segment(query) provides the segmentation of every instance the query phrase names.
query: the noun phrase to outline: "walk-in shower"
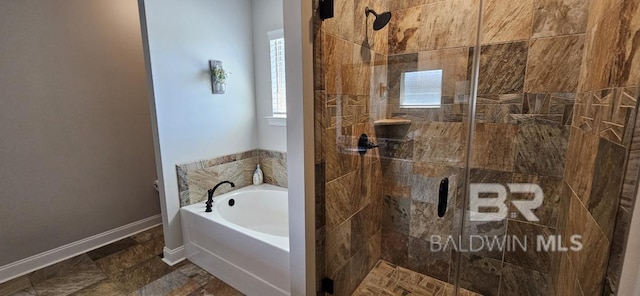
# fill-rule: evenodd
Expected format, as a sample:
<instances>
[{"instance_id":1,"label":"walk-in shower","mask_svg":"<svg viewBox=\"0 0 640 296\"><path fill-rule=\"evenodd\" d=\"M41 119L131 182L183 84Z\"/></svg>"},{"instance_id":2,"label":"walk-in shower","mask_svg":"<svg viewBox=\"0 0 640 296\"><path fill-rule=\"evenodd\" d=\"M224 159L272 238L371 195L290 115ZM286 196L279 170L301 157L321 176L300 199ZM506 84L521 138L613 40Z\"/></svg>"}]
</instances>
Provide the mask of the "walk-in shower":
<instances>
[{"instance_id":1,"label":"walk-in shower","mask_svg":"<svg viewBox=\"0 0 640 296\"><path fill-rule=\"evenodd\" d=\"M610 7L590 6L588 0L564 1L451 0L437 1L372 1L336 0L335 17L322 21L316 18L314 52L317 261L318 287L333 290L333 295L409 294L416 295L599 295L616 291L638 172L637 159L627 157L640 143L631 136L640 129L636 124L637 99L640 93L640 73L622 70L640 62L629 32L639 30L632 25L640 16L640 0L621 0ZM380 147L361 155L357 153L358 137L363 134ZM377 32L369 37L372 20L361 17L364 9L367 16L374 13L373 27Z\"/></svg>"}]
</instances>

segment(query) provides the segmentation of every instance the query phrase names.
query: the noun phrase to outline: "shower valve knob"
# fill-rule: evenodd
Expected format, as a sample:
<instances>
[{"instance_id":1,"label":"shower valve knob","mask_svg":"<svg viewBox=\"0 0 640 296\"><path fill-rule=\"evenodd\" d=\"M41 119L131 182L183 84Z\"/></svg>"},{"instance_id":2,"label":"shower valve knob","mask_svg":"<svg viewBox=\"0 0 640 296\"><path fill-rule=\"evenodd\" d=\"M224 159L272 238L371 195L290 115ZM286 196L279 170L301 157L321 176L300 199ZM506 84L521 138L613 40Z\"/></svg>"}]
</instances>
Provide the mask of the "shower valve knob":
<instances>
[{"instance_id":1,"label":"shower valve knob","mask_svg":"<svg viewBox=\"0 0 640 296\"><path fill-rule=\"evenodd\" d=\"M379 147L379 145L377 145L371 142L366 134L362 134L359 139L358 142L358 152L362 155L366 154L367 150Z\"/></svg>"}]
</instances>

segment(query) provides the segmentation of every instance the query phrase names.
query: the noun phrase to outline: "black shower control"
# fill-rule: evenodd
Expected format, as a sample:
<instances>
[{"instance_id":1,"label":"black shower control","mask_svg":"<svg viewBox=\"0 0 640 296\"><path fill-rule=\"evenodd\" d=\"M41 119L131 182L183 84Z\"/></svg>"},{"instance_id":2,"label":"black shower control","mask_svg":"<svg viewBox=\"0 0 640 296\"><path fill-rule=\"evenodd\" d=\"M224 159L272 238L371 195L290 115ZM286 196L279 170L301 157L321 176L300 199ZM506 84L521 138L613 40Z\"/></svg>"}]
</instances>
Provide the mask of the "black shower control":
<instances>
[{"instance_id":1,"label":"black shower control","mask_svg":"<svg viewBox=\"0 0 640 296\"><path fill-rule=\"evenodd\" d=\"M321 287L322 291L328 294L333 295L334 293L334 283L333 279L327 278L326 277L322 279L321 283Z\"/></svg>"},{"instance_id":2,"label":"black shower control","mask_svg":"<svg viewBox=\"0 0 640 296\"><path fill-rule=\"evenodd\" d=\"M440 183L439 190L438 212L438 215L441 219L445 215L447 208L448 193L449 187L449 182L448 178L444 178Z\"/></svg>"},{"instance_id":3,"label":"black shower control","mask_svg":"<svg viewBox=\"0 0 640 296\"><path fill-rule=\"evenodd\" d=\"M321 19L323 20L331 18L335 17L334 16L334 0L320 0L319 5L319 14Z\"/></svg>"},{"instance_id":4,"label":"black shower control","mask_svg":"<svg viewBox=\"0 0 640 296\"><path fill-rule=\"evenodd\" d=\"M362 134L359 139L358 144L358 151L361 155L365 155L367 151L367 150L379 147L379 145L377 145L371 142L366 134Z\"/></svg>"}]
</instances>

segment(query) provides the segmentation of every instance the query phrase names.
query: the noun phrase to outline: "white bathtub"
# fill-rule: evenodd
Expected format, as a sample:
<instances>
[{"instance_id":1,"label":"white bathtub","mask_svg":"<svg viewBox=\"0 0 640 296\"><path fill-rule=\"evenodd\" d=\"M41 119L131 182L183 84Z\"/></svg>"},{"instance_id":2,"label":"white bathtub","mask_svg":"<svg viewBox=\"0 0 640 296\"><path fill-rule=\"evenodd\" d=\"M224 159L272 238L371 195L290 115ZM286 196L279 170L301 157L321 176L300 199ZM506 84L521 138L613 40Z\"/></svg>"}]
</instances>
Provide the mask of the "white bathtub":
<instances>
[{"instance_id":1,"label":"white bathtub","mask_svg":"<svg viewBox=\"0 0 640 296\"><path fill-rule=\"evenodd\" d=\"M204 202L184 207L180 210L186 255L188 259L245 294L250 295L290 295L290 285L287 189L265 184L246 187L215 197L212 212L206 213ZM236 202L233 206L228 205L231 198Z\"/></svg>"}]
</instances>

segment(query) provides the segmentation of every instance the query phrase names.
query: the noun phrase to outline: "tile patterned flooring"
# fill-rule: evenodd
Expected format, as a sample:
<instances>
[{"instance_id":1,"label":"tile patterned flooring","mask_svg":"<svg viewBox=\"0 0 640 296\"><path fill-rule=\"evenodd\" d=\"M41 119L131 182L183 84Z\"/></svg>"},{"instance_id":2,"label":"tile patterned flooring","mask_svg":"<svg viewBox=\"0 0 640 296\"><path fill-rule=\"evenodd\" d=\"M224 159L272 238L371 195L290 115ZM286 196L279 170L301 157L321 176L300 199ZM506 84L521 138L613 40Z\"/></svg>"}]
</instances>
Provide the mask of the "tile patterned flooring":
<instances>
[{"instance_id":1,"label":"tile patterned flooring","mask_svg":"<svg viewBox=\"0 0 640 296\"><path fill-rule=\"evenodd\" d=\"M445 296L454 296L454 286L445 282L438 280L387 262L380 260L370 272L352 295L353 296L378 295L390 296L395 295ZM482 295L462 289L459 289L458 296L482 296Z\"/></svg>"},{"instance_id":2,"label":"tile patterned flooring","mask_svg":"<svg viewBox=\"0 0 640 296\"><path fill-rule=\"evenodd\" d=\"M162 227L158 226L148 230L100 248L28 274L0 285L0 296L28 296L71 295L75 296L88 295L122 295L126 296L143 295L214 295L233 296L242 294L233 288L187 260L171 267L164 263L160 257L164 243Z\"/></svg>"},{"instance_id":3,"label":"tile patterned flooring","mask_svg":"<svg viewBox=\"0 0 640 296\"><path fill-rule=\"evenodd\" d=\"M25 275L0 285L0 296L63 296L120 295L129 296L141 295L234 296L243 294L187 260L172 267L165 264L161 259L162 249L164 244L162 227L158 226L97 249ZM380 260L353 294L353 296L376 295L401 295L446 296L453 295L453 286L449 284ZM459 296L482 296L463 289Z\"/></svg>"}]
</instances>

